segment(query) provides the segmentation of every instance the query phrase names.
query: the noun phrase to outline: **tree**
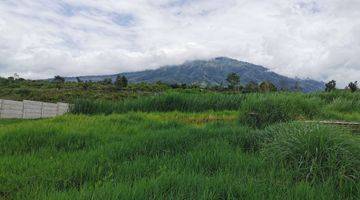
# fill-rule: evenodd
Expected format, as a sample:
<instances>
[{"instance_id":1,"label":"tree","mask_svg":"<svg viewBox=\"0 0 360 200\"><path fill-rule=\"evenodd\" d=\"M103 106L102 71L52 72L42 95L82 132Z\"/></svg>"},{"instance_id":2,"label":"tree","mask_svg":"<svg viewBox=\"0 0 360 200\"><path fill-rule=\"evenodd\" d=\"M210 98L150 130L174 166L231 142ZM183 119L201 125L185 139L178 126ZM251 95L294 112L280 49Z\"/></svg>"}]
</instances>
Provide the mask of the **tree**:
<instances>
[{"instance_id":1,"label":"tree","mask_svg":"<svg viewBox=\"0 0 360 200\"><path fill-rule=\"evenodd\" d=\"M294 90L297 92L300 92L302 89L299 81L296 81L294 86Z\"/></svg>"},{"instance_id":2,"label":"tree","mask_svg":"<svg viewBox=\"0 0 360 200\"><path fill-rule=\"evenodd\" d=\"M87 81L83 82L81 82L81 87L82 85L83 90L88 90L90 86L91 82Z\"/></svg>"},{"instance_id":3,"label":"tree","mask_svg":"<svg viewBox=\"0 0 360 200\"><path fill-rule=\"evenodd\" d=\"M116 79L114 85L115 83L115 87L119 90L125 88L123 87L127 87L128 83L128 81L126 77L124 76L122 76L118 75Z\"/></svg>"},{"instance_id":4,"label":"tree","mask_svg":"<svg viewBox=\"0 0 360 200\"><path fill-rule=\"evenodd\" d=\"M101 83L105 85L111 85L112 83L112 79L110 78L106 78L104 79L99 83Z\"/></svg>"},{"instance_id":5,"label":"tree","mask_svg":"<svg viewBox=\"0 0 360 200\"><path fill-rule=\"evenodd\" d=\"M127 87L128 85L128 79L124 76L123 75L121 79L122 85L123 87Z\"/></svg>"},{"instance_id":6,"label":"tree","mask_svg":"<svg viewBox=\"0 0 360 200\"><path fill-rule=\"evenodd\" d=\"M348 86L348 87L351 91L352 92L356 92L358 89L358 82L356 81L354 82L350 82Z\"/></svg>"},{"instance_id":7,"label":"tree","mask_svg":"<svg viewBox=\"0 0 360 200\"><path fill-rule=\"evenodd\" d=\"M336 81L334 80L333 80L329 81L329 82L325 84L325 90L326 92L330 92L334 90L335 90L336 86Z\"/></svg>"},{"instance_id":8,"label":"tree","mask_svg":"<svg viewBox=\"0 0 360 200\"><path fill-rule=\"evenodd\" d=\"M54 77L53 82L56 83L56 86L59 90L65 82L65 78L62 77L58 75Z\"/></svg>"},{"instance_id":9,"label":"tree","mask_svg":"<svg viewBox=\"0 0 360 200\"><path fill-rule=\"evenodd\" d=\"M257 83L253 81L250 81L247 85L246 83L245 89L244 89L246 93L257 92L259 91L259 87Z\"/></svg>"},{"instance_id":10,"label":"tree","mask_svg":"<svg viewBox=\"0 0 360 200\"><path fill-rule=\"evenodd\" d=\"M169 85L171 86L170 87L173 89L181 88L179 87L181 86L177 83L173 83Z\"/></svg>"},{"instance_id":11,"label":"tree","mask_svg":"<svg viewBox=\"0 0 360 200\"><path fill-rule=\"evenodd\" d=\"M163 83L163 82L159 80L159 81L156 82L157 85L165 85L165 83Z\"/></svg>"},{"instance_id":12,"label":"tree","mask_svg":"<svg viewBox=\"0 0 360 200\"><path fill-rule=\"evenodd\" d=\"M232 89L236 88L239 85L240 81L240 76L235 73L229 73L226 80L229 84L229 88Z\"/></svg>"},{"instance_id":13,"label":"tree","mask_svg":"<svg viewBox=\"0 0 360 200\"><path fill-rule=\"evenodd\" d=\"M259 86L259 90L262 92L273 92L277 91L277 89L275 85L268 81L266 81L262 82Z\"/></svg>"},{"instance_id":14,"label":"tree","mask_svg":"<svg viewBox=\"0 0 360 200\"><path fill-rule=\"evenodd\" d=\"M58 83L64 83L65 82L65 78L62 77L58 75L54 77L53 82Z\"/></svg>"},{"instance_id":15,"label":"tree","mask_svg":"<svg viewBox=\"0 0 360 200\"><path fill-rule=\"evenodd\" d=\"M81 77L76 77L76 79L78 83L82 83L83 81L79 78Z\"/></svg>"}]
</instances>

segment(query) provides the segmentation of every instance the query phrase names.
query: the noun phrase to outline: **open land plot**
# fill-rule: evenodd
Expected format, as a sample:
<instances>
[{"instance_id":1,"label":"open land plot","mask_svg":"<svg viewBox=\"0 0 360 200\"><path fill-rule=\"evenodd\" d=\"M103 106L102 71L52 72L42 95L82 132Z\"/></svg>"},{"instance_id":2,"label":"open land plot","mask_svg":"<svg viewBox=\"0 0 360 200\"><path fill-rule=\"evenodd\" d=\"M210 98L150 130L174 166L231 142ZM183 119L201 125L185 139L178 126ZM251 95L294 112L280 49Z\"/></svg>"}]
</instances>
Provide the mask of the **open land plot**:
<instances>
[{"instance_id":1,"label":"open land plot","mask_svg":"<svg viewBox=\"0 0 360 200\"><path fill-rule=\"evenodd\" d=\"M0 197L4 199L246 199L355 199L359 197L360 191L359 172L360 163L359 152L360 144L358 136L354 135L349 131L330 126L297 122L280 123L261 129L250 128L237 120L237 112L229 111L186 113L180 112L158 113L143 113L133 112L122 114L88 116L84 115L67 115L51 119L20 121L3 121L0 130Z\"/></svg>"}]
</instances>

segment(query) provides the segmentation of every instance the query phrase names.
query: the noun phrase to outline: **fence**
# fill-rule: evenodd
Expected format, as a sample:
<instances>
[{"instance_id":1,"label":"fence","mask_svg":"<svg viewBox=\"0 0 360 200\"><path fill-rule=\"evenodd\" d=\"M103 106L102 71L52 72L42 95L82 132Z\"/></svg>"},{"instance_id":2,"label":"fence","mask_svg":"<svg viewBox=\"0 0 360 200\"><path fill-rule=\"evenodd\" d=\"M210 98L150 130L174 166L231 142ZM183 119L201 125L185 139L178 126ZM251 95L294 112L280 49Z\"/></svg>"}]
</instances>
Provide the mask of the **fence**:
<instances>
[{"instance_id":1,"label":"fence","mask_svg":"<svg viewBox=\"0 0 360 200\"><path fill-rule=\"evenodd\" d=\"M331 125L343 127L349 128L348 129L355 133L360 134L360 122L353 122L337 121L304 121L307 123L317 123Z\"/></svg>"},{"instance_id":2,"label":"fence","mask_svg":"<svg viewBox=\"0 0 360 200\"><path fill-rule=\"evenodd\" d=\"M47 118L65 114L69 111L69 104L63 103L48 103L44 102L32 101L27 100L19 101L6 100L0 99L0 118L7 118L26 119Z\"/></svg>"}]
</instances>

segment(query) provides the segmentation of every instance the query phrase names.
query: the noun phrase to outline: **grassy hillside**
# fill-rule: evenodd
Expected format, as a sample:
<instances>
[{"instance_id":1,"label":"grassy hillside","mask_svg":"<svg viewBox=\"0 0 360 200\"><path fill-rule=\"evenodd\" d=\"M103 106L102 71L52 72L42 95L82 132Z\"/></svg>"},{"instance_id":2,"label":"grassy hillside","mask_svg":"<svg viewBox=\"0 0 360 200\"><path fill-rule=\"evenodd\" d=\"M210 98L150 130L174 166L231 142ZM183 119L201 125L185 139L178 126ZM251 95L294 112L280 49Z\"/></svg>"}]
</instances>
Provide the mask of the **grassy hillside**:
<instances>
[{"instance_id":1,"label":"grassy hillside","mask_svg":"<svg viewBox=\"0 0 360 200\"><path fill-rule=\"evenodd\" d=\"M251 128L238 121L238 112L217 112L183 113L178 112L158 113L135 113L131 112L126 114L85 116L81 115L71 115L43 120L21 121L0 124L0 198L5 199L245 199L355 199L360 196L360 142L358 137L345 130L315 124L291 123L283 123L272 125L260 130Z\"/></svg>"}]
</instances>

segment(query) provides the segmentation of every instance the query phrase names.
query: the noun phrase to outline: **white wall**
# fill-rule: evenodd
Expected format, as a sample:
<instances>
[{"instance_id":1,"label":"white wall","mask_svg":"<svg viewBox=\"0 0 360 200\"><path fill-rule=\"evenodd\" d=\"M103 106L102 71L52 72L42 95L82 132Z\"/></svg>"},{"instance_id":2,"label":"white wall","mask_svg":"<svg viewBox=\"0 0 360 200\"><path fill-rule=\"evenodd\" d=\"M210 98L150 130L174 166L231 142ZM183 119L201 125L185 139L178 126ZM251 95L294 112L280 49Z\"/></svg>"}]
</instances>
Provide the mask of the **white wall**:
<instances>
[{"instance_id":1,"label":"white wall","mask_svg":"<svg viewBox=\"0 0 360 200\"><path fill-rule=\"evenodd\" d=\"M63 103L50 103L34 101L25 100L23 101L18 101L6 100L0 99L0 118L8 118L25 119L29 119L44 118L53 117L67 113L69 110L69 104Z\"/></svg>"}]
</instances>

